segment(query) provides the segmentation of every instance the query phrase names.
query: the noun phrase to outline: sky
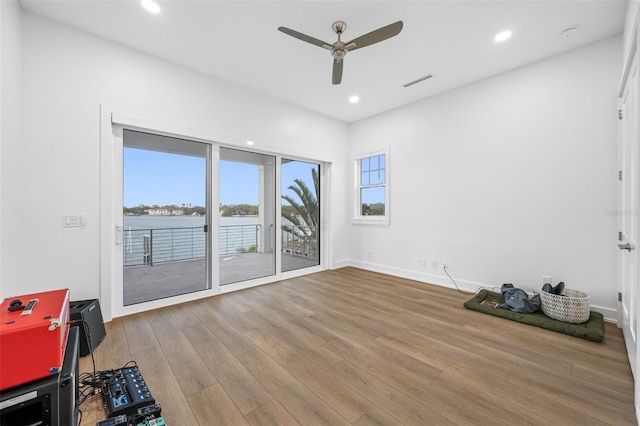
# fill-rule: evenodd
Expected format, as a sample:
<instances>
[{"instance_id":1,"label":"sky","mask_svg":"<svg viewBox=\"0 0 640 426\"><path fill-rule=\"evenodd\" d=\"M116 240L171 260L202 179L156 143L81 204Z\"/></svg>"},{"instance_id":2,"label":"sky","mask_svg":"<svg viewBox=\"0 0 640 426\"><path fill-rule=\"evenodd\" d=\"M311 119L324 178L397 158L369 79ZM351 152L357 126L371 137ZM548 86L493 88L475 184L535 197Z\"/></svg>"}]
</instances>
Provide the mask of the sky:
<instances>
[{"instance_id":1,"label":"sky","mask_svg":"<svg viewBox=\"0 0 640 426\"><path fill-rule=\"evenodd\" d=\"M124 206L129 207L140 205L178 205L205 206L205 188L206 162L205 158L124 147ZM258 205L258 170L256 165L224 161L220 161L221 182L220 193L220 201L222 205L245 204ZM296 162L285 163L282 173L282 180L285 190L292 183L294 178L301 178L311 189L313 186L311 174L312 163Z\"/></svg>"}]
</instances>

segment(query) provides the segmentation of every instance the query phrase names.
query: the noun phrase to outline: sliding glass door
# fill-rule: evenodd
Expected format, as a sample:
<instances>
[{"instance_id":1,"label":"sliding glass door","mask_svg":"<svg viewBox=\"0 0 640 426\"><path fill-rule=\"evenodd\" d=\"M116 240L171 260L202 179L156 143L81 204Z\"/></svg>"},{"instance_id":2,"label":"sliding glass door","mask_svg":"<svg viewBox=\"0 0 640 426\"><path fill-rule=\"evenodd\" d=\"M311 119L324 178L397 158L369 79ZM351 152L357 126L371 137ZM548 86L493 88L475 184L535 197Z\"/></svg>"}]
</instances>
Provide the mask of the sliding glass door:
<instances>
[{"instance_id":1,"label":"sliding glass door","mask_svg":"<svg viewBox=\"0 0 640 426\"><path fill-rule=\"evenodd\" d=\"M232 290L256 283L268 282L283 273L320 266L320 164L277 156L217 146L213 144L127 129L122 129L122 180L121 225L116 222L118 257L122 259L122 289L116 299L119 303L122 294L122 307L135 311L135 305L202 291L220 292L224 286ZM212 200L218 205L215 211L211 211Z\"/></svg>"},{"instance_id":2,"label":"sliding glass door","mask_svg":"<svg viewBox=\"0 0 640 426\"><path fill-rule=\"evenodd\" d=\"M210 145L197 142L128 130L123 131L123 221L122 238L123 260L123 304L126 306L203 290L211 288L208 260L210 247L207 229L209 181Z\"/></svg>"},{"instance_id":3,"label":"sliding glass door","mask_svg":"<svg viewBox=\"0 0 640 426\"><path fill-rule=\"evenodd\" d=\"M274 240L275 212L275 156L224 148L220 148L219 176L220 188L219 267L220 285L235 283L275 275L275 244Z\"/></svg>"},{"instance_id":4,"label":"sliding glass door","mask_svg":"<svg viewBox=\"0 0 640 426\"><path fill-rule=\"evenodd\" d=\"M281 209L282 223L280 232L282 249L281 262L281 271L285 272L320 265L320 164L283 158L281 162Z\"/></svg>"}]
</instances>

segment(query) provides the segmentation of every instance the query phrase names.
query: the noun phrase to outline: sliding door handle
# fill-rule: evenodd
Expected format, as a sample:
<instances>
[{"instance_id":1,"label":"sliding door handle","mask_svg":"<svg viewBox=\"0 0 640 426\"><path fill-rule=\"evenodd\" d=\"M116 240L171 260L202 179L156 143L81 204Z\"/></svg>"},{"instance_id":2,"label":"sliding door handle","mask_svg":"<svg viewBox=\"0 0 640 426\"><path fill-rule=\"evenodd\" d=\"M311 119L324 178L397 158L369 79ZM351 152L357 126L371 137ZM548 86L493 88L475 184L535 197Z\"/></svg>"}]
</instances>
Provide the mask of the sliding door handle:
<instances>
[{"instance_id":1,"label":"sliding door handle","mask_svg":"<svg viewBox=\"0 0 640 426\"><path fill-rule=\"evenodd\" d=\"M627 243L622 243L618 244L618 248L621 250L626 250L630 251L636 248L629 242L625 242Z\"/></svg>"}]
</instances>

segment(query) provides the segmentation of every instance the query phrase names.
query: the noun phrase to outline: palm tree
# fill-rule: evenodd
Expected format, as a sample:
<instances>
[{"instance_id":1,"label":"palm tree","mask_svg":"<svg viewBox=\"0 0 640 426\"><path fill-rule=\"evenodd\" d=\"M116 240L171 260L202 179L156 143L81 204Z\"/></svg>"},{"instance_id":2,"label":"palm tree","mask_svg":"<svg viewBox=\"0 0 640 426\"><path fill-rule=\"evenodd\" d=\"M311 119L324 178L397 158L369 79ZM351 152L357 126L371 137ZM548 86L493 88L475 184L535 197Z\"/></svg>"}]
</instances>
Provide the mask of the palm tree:
<instances>
[{"instance_id":1,"label":"palm tree","mask_svg":"<svg viewBox=\"0 0 640 426\"><path fill-rule=\"evenodd\" d=\"M283 206L282 211L282 217L288 220L292 225L282 225L283 237L283 248L292 254L302 255L312 258L317 258L318 252L318 229L320 214L320 210L318 200L320 192L320 180L318 177L318 170L312 167L311 174L313 181L313 189L300 179L294 179L292 184L287 189L291 190L297 197L295 198L290 195L282 194L282 199L288 202L290 206Z\"/></svg>"},{"instance_id":2,"label":"palm tree","mask_svg":"<svg viewBox=\"0 0 640 426\"><path fill-rule=\"evenodd\" d=\"M316 169L312 167L311 171L314 187L312 191L305 182L300 179L294 179L294 183L287 188L297 195L298 201L289 195L282 195L282 198L290 204L296 214L287 214L283 210L282 216L298 227L305 227L317 229L319 218L319 204L318 200L319 188L319 177Z\"/></svg>"}]
</instances>

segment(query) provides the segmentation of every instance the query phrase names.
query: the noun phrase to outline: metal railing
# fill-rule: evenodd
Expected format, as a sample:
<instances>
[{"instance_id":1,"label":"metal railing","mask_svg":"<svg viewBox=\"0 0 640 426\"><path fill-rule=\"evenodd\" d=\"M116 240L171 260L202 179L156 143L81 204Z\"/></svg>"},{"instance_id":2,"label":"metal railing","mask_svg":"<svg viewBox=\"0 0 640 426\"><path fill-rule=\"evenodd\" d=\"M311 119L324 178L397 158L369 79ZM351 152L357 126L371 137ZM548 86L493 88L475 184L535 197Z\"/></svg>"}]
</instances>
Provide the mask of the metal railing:
<instances>
[{"instance_id":1,"label":"metal railing","mask_svg":"<svg viewBox=\"0 0 640 426\"><path fill-rule=\"evenodd\" d=\"M282 252L294 256L317 259L318 241L316 227L304 226L289 225L287 226L282 226Z\"/></svg>"},{"instance_id":2,"label":"metal railing","mask_svg":"<svg viewBox=\"0 0 640 426\"><path fill-rule=\"evenodd\" d=\"M146 229L123 229L124 251L124 266L137 266L196 259L201 259L205 257L205 246L206 242L204 228L200 227L170 228ZM258 251L260 225L242 225L220 226L219 254L224 255L247 252L253 252Z\"/></svg>"},{"instance_id":3,"label":"metal railing","mask_svg":"<svg viewBox=\"0 0 640 426\"><path fill-rule=\"evenodd\" d=\"M259 234L261 225L257 224L251 225L230 225L220 226L219 241L219 251L220 255L224 255L247 252L255 252L258 250Z\"/></svg>"},{"instance_id":4,"label":"metal railing","mask_svg":"<svg viewBox=\"0 0 640 426\"><path fill-rule=\"evenodd\" d=\"M203 258L205 257L205 235L203 226L198 227L147 229L137 229L123 230L124 244L124 266L150 265L161 263Z\"/></svg>"},{"instance_id":5,"label":"metal railing","mask_svg":"<svg viewBox=\"0 0 640 426\"><path fill-rule=\"evenodd\" d=\"M124 267L155 264L205 258L206 251L206 241L204 229L201 225L197 227L146 229L123 229ZM251 225L231 225L219 227L219 255L225 255L259 251L261 224ZM289 255L317 259L317 236L315 227L308 227L289 225L281 227L282 252Z\"/></svg>"}]
</instances>

